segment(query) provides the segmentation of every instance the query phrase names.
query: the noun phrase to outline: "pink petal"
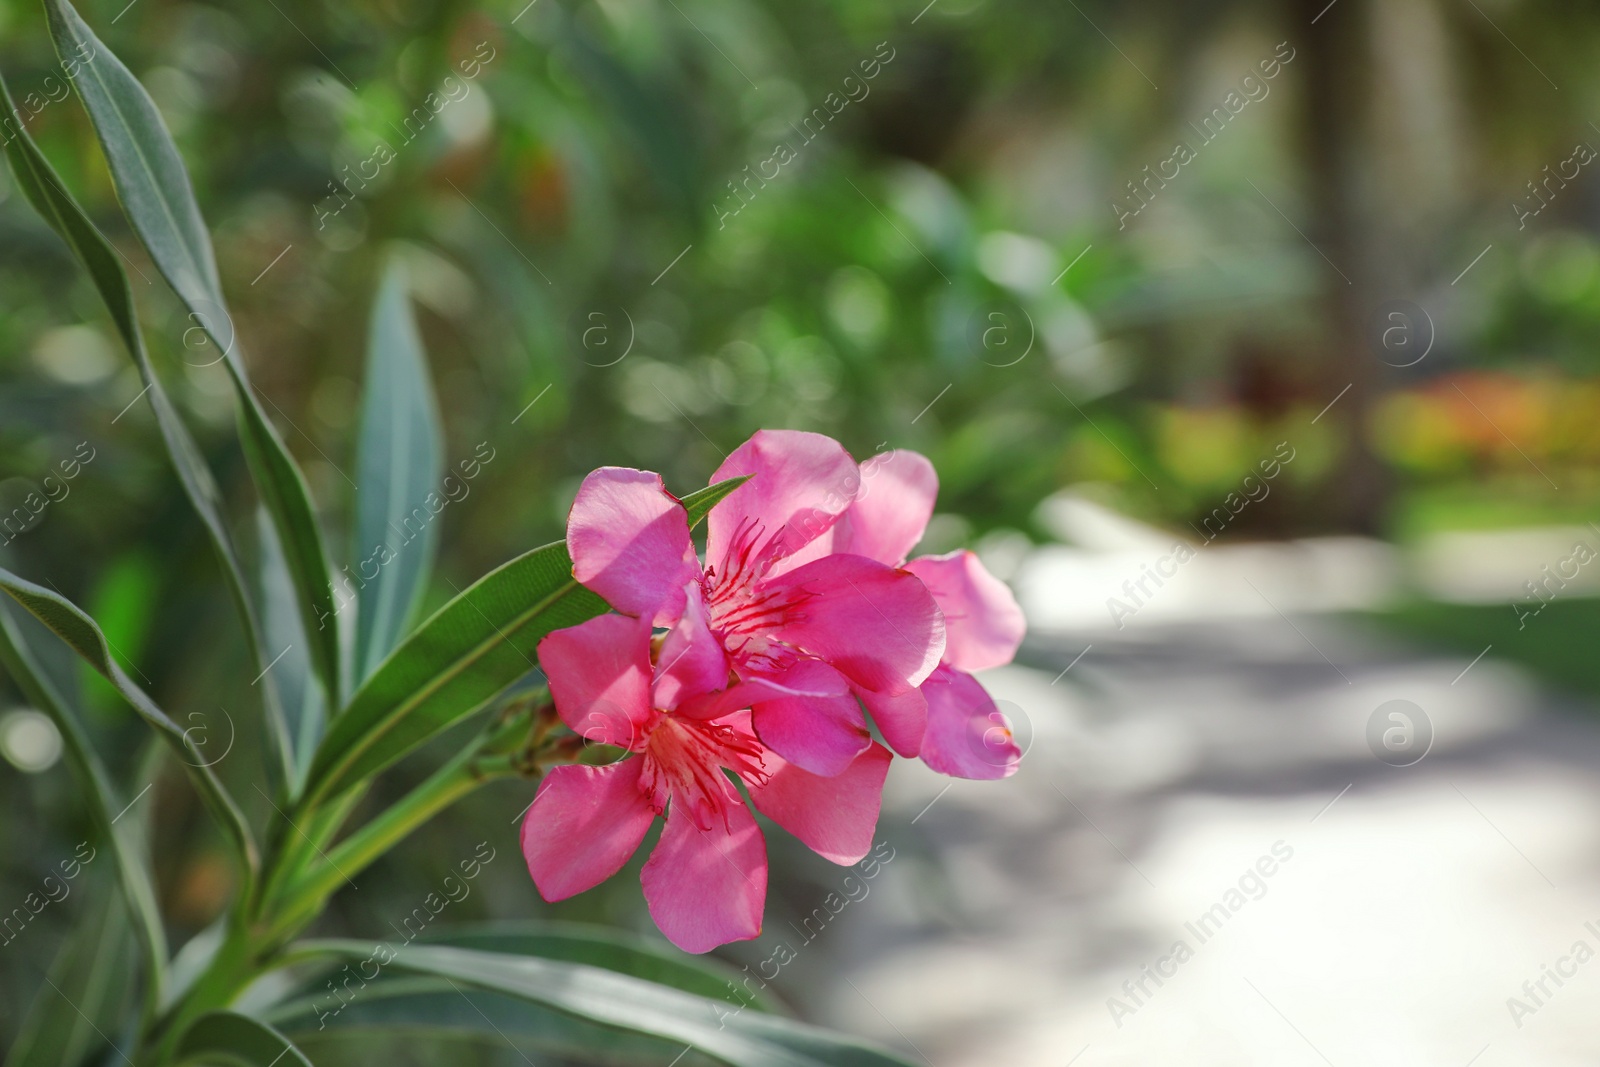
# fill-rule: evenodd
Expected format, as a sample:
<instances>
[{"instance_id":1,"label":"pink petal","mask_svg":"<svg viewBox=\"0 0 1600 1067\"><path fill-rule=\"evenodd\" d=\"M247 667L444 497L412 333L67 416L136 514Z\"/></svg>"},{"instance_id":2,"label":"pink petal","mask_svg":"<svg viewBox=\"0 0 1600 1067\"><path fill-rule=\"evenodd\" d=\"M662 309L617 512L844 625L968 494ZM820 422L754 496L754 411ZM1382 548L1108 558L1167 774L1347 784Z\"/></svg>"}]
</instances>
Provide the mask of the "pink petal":
<instances>
[{"instance_id":1,"label":"pink petal","mask_svg":"<svg viewBox=\"0 0 1600 1067\"><path fill-rule=\"evenodd\" d=\"M1011 734L1010 725L981 684L969 674L942 666L921 686L928 703L928 723L920 755L926 764L940 773L962 778L990 780L1008 777L1016 771L1023 753Z\"/></svg>"},{"instance_id":2,"label":"pink petal","mask_svg":"<svg viewBox=\"0 0 1600 1067\"><path fill-rule=\"evenodd\" d=\"M766 783L749 785L752 800L757 808L820 855L844 866L860 861L870 849L880 809L883 786L893 756L881 745L873 744L837 776L823 777L768 756L778 766Z\"/></svg>"},{"instance_id":3,"label":"pink petal","mask_svg":"<svg viewBox=\"0 0 1600 1067\"><path fill-rule=\"evenodd\" d=\"M819 776L840 775L872 742L862 710L842 675L818 660L801 660L781 676L753 678L740 688L751 693L752 724L762 743L786 760Z\"/></svg>"},{"instance_id":4,"label":"pink petal","mask_svg":"<svg viewBox=\"0 0 1600 1067\"><path fill-rule=\"evenodd\" d=\"M726 690L689 699L675 709L680 717L723 720L747 708L754 710L744 718L753 721L763 745L818 774L839 774L870 742L870 732L847 679L820 660L802 660L781 675L749 675Z\"/></svg>"},{"instance_id":5,"label":"pink petal","mask_svg":"<svg viewBox=\"0 0 1600 1067\"><path fill-rule=\"evenodd\" d=\"M700 573L689 532L687 514L679 501L666 491L658 473L609 466L592 472L582 483L569 515L567 540L575 578L624 614L648 617L664 625L681 611L684 585Z\"/></svg>"},{"instance_id":6,"label":"pink petal","mask_svg":"<svg viewBox=\"0 0 1600 1067\"><path fill-rule=\"evenodd\" d=\"M1010 663L1026 631L1025 618L1009 588L986 570L975 553L961 549L946 555L919 557L905 566L928 586L944 615L947 637L943 661L959 670L968 672L988 669Z\"/></svg>"},{"instance_id":7,"label":"pink petal","mask_svg":"<svg viewBox=\"0 0 1600 1067\"><path fill-rule=\"evenodd\" d=\"M634 749L643 741L642 730L654 716L650 701L651 666L649 645L651 628L649 620L609 614L548 634L538 645L539 663L546 674L553 701L565 724L589 740Z\"/></svg>"},{"instance_id":8,"label":"pink petal","mask_svg":"<svg viewBox=\"0 0 1600 1067\"><path fill-rule=\"evenodd\" d=\"M729 683L729 661L722 644L708 629L704 599L697 585L692 584L686 592L684 613L665 638L658 655L653 697L653 707L671 710L692 697L726 688Z\"/></svg>"},{"instance_id":9,"label":"pink petal","mask_svg":"<svg viewBox=\"0 0 1600 1067\"><path fill-rule=\"evenodd\" d=\"M754 544L758 554L770 558L790 555L828 531L855 498L860 483L857 465L838 442L821 434L786 430L760 430L730 455L712 476L712 483L744 475L754 476L711 511L708 520L707 559L724 574L741 524L760 524Z\"/></svg>"},{"instance_id":10,"label":"pink petal","mask_svg":"<svg viewBox=\"0 0 1600 1067\"><path fill-rule=\"evenodd\" d=\"M756 821L736 794L726 804L727 827L717 818L709 830L701 830L687 811L675 799L670 806L665 828L640 877L650 914L667 939L685 951L698 954L732 941L753 939L760 934L767 883L767 864L764 841Z\"/></svg>"},{"instance_id":11,"label":"pink petal","mask_svg":"<svg viewBox=\"0 0 1600 1067\"><path fill-rule=\"evenodd\" d=\"M860 490L846 514L832 530L833 551L864 556L894 566L902 564L910 552L921 539L933 511L938 489L938 477L930 461L919 453L907 450L895 450L872 456L860 465Z\"/></svg>"},{"instance_id":12,"label":"pink petal","mask_svg":"<svg viewBox=\"0 0 1600 1067\"><path fill-rule=\"evenodd\" d=\"M920 689L912 689L901 694L891 695L858 688L857 693L885 740L893 750L902 756L910 758L919 754L927 722L927 702Z\"/></svg>"},{"instance_id":13,"label":"pink petal","mask_svg":"<svg viewBox=\"0 0 1600 1067\"><path fill-rule=\"evenodd\" d=\"M615 874L636 851L656 815L638 788L642 759L632 758L606 766L563 765L552 768L546 775L522 824L522 848L532 877L543 899L555 902L589 889Z\"/></svg>"},{"instance_id":14,"label":"pink petal","mask_svg":"<svg viewBox=\"0 0 1600 1067\"><path fill-rule=\"evenodd\" d=\"M832 554L768 582L767 586L802 590L809 595L796 614L777 631L777 637L825 661L862 687L893 696L921 683L939 662L945 646L944 625L937 605L922 581L909 573L860 556Z\"/></svg>"}]
</instances>

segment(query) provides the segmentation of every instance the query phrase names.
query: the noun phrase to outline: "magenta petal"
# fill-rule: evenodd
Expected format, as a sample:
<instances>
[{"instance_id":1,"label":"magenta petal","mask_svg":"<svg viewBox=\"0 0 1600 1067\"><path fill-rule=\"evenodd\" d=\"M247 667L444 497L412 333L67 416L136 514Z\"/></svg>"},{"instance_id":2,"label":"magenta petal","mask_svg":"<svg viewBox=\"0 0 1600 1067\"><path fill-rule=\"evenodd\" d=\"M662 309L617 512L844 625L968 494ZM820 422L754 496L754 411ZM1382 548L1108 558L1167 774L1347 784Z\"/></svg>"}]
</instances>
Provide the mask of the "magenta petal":
<instances>
[{"instance_id":1,"label":"magenta petal","mask_svg":"<svg viewBox=\"0 0 1600 1067\"><path fill-rule=\"evenodd\" d=\"M613 875L632 857L656 815L638 788L642 758L603 766L562 765L548 771L522 824L522 848L531 875L542 897L550 902L561 900L593 887Z\"/></svg>"},{"instance_id":2,"label":"magenta petal","mask_svg":"<svg viewBox=\"0 0 1600 1067\"><path fill-rule=\"evenodd\" d=\"M923 556L905 566L926 584L944 614L947 638L943 661L961 671L980 671L1010 663L1027 629L1024 616L1009 588L987 571L974 553L961 549L944 556Z\"/></svg>"},{"instance_id":3,"label":"magenta petal","mask_svg":"<svg viewBox=\"0 0 1600 1067\"><path fill-rule=\"evenodd\" d=\"M961 778L990 780L1008 777L1016 771L1022 754L1011 733L1010 725L981 684L969 674L942 666L921 686L928 703L928 723L920 755L925 763L938 772Z\"/></svg>"},{"instance_id":4,"label":"magenta petal","mask_svg":"<svg viewBox=\"0 0 1600 1067\"><path fill-rule=\"evenodd\" d=\"M759 698L764 690L768 695L751 701L752 724L762 743L785 760L816 775L831 776L842 773L872 742L861 707L840 674L820 661L803 660L779 677L752 679L744 688Z\"/></svg>"},{"instance_id":5,"label":"magenta petal","mask_svg":"<svg viewBox=\"0 0 1600 1067\"><path fill-rule=\"evenodd\" d=\"M625 614L647 617L663 625L675 618L682 606L684 585L700 573L689 532L687 514L680 502L666 491L659 474L627 468L607 467L592 472L582 483L569 515L567 542L576 579Z\"/></svg>"},{"instance_id":6,"label":"magenta petal","mask_svg":"<svg viewBox=\"0 0 1600 1067\"><path fill-rule=\"evenodd\" d=\"M760 933L767 883L767 862L763 838L754 817L735 793L726 802L727 827L715 817L709 830L700 829L684 806L674 800L669 809L665 828L642 872L641 881L652 919L671 942L687 952L702 953L731 941L755 939Z\"/></svg>"},{"instance_id":7,"label":"magenta petal","mask_svg":"<svg viewBox=\"0 0 1600 1067\"><path fill-rule=\"evenodd\" d=\"M919 754L927 723L927 701L920 689L912 689L901 694L891 695L858 688L857 693L886 742L899 755L909 758Z\"/></svg>"},{"instance_id":8,"label":"magenta petal","mask_svg":"<svg viewBox=\"0 0 1600 1067\"><path fill-rule=\"evenodd\" d=\"M679 716L701 719L716 719L751 707L758 702L795 698L831 698L845 695L852 691L849 682L839 673L818 660L801 660L785 674L775 676L751 675L722 691L689 697L681 701L675 710Z\"/></svg>"},{"instance_id":9,"label":"magenta petal","mask_svg":"<svg viewBox=\"0 0 1600 1067\"><path fill-rule=\"evenodd\" d=\"M726 688L729 680L729 661L722 644L708 629L704 600L697 586L687 590L684 613L665 638L658 656L653 696L653 707L671 710L692 697Z\"/></svg>"},{"instance_id":10,"label":"magenta petal","mask_svg":"<svg viewBox=\"0 0 1600 1067\"><path fill-rule=\"evenodd\" d=\"M860 556L832 554L766 583L769 587L802 589L807 597L776 634L779 638L830 664L861 687L888 694L899 694L921 683L938 663L945 647L944 625L938 606L922 581L908 572Z\"/></svg>"},{"instance_id":11,"label":"magenta petal","mask_svg":"<svg viewBox=\"0 0 1600 1067\"><path fill-rule=\"evenodd\" d=\"M832 540L834 552L860 555L891 565L900 565L920 540L932 515L938 490L938 477L930 461L919 453L906 449L874 455L860 465L860 489L850 508L833 530Z\"/></svg>"},{"instance_id":12,"label":"magenta petal","mask_svg":"<svg viewBox=\"0 0 1600 1067\"><path fill-rule=\"evenodd\" d=\"M823 777L777 760L777 767L765 784L749 786L755 807L823 857L842 865L857 863L870 851L881 804L882 791L892 756L882 745L873 744L837 776Z\"/></svg>"},{"instance_id":13,"label":"magenta petal","mask_svg":"<svg viewBox=\"0 0 1600 1067\"><path fill-rule=\"evenodd\" d=\"M538 645L539 662L546 675L553 700L564 722L574 731L593 741L634 749L642 742L642 728L654 717L650 701L650 621L610 613L547 635Z\"/></svg>"},{"instance_id":14,"label":"magenta petal","mask_svg":"<svg viewBox=\"0 0 1600 1067\"><path fill-rule=\"evenodd\" d=\"M754 476L711 511L708 520L707 562L725 573L728 554L741 524L757 523L753 544L760 556L775 557L790 555L829 530L854 499L859 485L858 467L839 443L821 434L784 430L760 430L730 455L712 476L713 483L745 475Z\"/></svg>"}]
</instances>

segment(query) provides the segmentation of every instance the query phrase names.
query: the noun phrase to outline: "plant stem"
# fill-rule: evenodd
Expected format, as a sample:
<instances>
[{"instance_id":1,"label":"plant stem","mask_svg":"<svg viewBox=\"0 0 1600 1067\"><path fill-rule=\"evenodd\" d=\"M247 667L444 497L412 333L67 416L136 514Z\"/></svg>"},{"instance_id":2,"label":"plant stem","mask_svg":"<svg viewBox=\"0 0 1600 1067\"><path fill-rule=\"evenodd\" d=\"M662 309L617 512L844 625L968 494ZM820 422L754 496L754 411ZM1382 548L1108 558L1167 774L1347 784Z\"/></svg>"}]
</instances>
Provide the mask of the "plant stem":
<instances>
[{"instance_id":1,"label":"plant stem","mask_svg":"<svg viewBox=\"0 0 1600 1067\"><path fill-rule=\"evenodd\" d=\"M324 861L293 882L281 895L289 904L270 922L267 932L268 944L279 945L319 912L327 897L440 811L490 781L514 776L519 772L514 757L506 755L483 757L481 749L474 745L455 757L395 804L348 837L324 857Z\"/></svg>"}]
</instances>

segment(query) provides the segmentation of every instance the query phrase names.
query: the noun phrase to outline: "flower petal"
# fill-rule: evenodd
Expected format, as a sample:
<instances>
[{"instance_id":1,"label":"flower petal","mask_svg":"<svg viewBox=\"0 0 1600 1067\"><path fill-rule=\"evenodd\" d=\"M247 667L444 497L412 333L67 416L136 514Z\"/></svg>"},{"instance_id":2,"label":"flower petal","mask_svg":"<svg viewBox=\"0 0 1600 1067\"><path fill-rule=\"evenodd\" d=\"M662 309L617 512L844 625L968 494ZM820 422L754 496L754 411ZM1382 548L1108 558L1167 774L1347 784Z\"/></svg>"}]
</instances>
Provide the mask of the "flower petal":
<instances>
[{"instance_id":1,"label":"flower petal","mask_svg":"<svg viewBox=\"0 0 1600 1067\"><path fill-rule=\"evenodd\" d=\"M760 430L733 452L712 476L712 483L745 475L754 476L711 511L708 520L707 560L722 573L728 572L728 555L735 547L741 524L759 524L752 547L756 555L773 558L790 555L828 531L855 498L860 483L857 465L838 442L821 434L787 430Z\"/></svg>"},{"instance_id":2,"label":"flower petal","mask_svg":"<svg viewBox=\"0 0 1600 1067\"><path fill-rule=\"evenodd\" d=\"M907 758L919 755L927 721L927 701L920 689L911 689L902 694L891 695L860 688L856 691L883 737L894 751Z\"/></svg>"},{"instance_id":3,"label":"flower petal","mask_svg":"<svg viewBox=\"0 0 1600 1067\"><path fill-rule=\"evenodd\" d=\"M732 941L754 939L760 932L767 885L767 859L761 831L747 807L735 796L727 803L727 826L717 819L710 830L700 830L689 813L674 800L669 809L665 828L640 877L650 914L667 939L685 951L698 954Z\"/></svg>"},{"instance_id":4,"label":"flower petal","mask_svg":"<svg viewBox=\"0 0 1600 1067\"><path fill-rule=\"evenodd\" d=\"M538 656L557 709L564 722L576 732L593 741L635 749L643 742L642 728L654 717L650 701L650 621L612 614L599 616L576 626L552 632L538 643Z\"/></svg>"},{"instance_id":5,"label":"flower petal","mask_svg":"<svg viewBox=\"0 0 1600 1067\"><path fill-rule=\"evenodd\" d=\"M658 663L653 690L653 707L671 710L692 697L726 688L729 681L729 661L722 644L709 630L704 599L697 586L693 582L687 590L683 614L665 638L657 658Z\"/></svg>"},{"instance_id":6,"label":"flower petal","mask_svg":"<svg viewBox=\"0 0 1600 1067\"><path fill-rule=\"evenodd\" d=\"M1010 725L985 689L972 675L942 665L921 687L928 704L928 723L920 754L926 764L938 772L961 778L991 780L1008 777L1016 771L1023 753L1011 734Z\"/></svg>"},{"instance_id":7,"label":"flower petal","mask_svg":"<svg viewBox=\"0 0 1600 1067\"><path fill-rule=\"evenodd\" d=\"M1009 588L987 571L974 552L960 550L943 556L926 556L913 560L905 566L926 584L944 614L947 638L943 661L959 670L973 672L1010 663L1027 629L1024 616Z\"/></svg>"},{"instance_id":8,"label":"flower petal","mask_svg":"<svg viewBox=\"0 0 1600 1067\"><path fill-rule=\"evenodd\" d=\"M758 809L823 857L843 866L859 862L870 850L881 805L882 790L892 757L887 749L875 743L855 758L841 774L827 778L769 756L778 766L764 785L749 785L751 799Z\"/></svg>"},{"instance_id":9,"label":"flower petal","mask_svg":"<svg viewBox=\"0 0 1600 1067\"><path fill-rule=\"evenodd\" d=\"M684 585L700 573L689 532L687 514L680 502L666 491L659 474L627 468L609 467L594 471L583 481L569 515L567 543L573 560L574 577L622 613L646 617L665 625L681 610Z\"/></svg>"},{"instance_id":10,"label":"flower petal","mask_svg":"<svg viewBox=\"0 0 1600 1067\"><path fill-rule=\"evenodd\" d=\"M522 847L529 871L543 899L555 902L589 889L617 873L638 848L656 815L638 788L642 759L632 758L606 766L563 765L552 768L546 775L522 824Z\"/></svg>"},{"instance_id":11,"label":"flower petal","mask_svg":"<svg viewBox=\"0 0 1600 1067\"><path fill-rule=\"evenodd\" d=\"M912 574L860 556L832 554L767 582L766 586L803 590L807 597L794 618L785 621L775 634L781 639L827 662L861 687L893 695L919 685L938 663L945 647L944 625L937 605L924 583Z\"/></svg>"},{"instance_id":12,"label":"flower petal","mask_svg":"<svg viewBox=\"0 0 1600 1067\"><path fill-rule=\"evenodd\" d=\"M751 693L752 725L763 744L787 761L817 775L832 776L845 771L857 757L873 743L861 708L842 675L819 660L801 660L781 676L754 678L740 688Z\"/></svg>"},{"instance_id":13,"label":"flower petal","mask_svg":"<svg viewBox=\"0 0 1600 1067\"><path fill-rule=\"evenodd\" d=\"M938 477L930 461L922 454L907 449L876 454L860 464L860 489L853 503L832 531L833 552L861 555L895 567L901 564L921 539L932 514L938 490Z\"/></svg>"}]
</instances>

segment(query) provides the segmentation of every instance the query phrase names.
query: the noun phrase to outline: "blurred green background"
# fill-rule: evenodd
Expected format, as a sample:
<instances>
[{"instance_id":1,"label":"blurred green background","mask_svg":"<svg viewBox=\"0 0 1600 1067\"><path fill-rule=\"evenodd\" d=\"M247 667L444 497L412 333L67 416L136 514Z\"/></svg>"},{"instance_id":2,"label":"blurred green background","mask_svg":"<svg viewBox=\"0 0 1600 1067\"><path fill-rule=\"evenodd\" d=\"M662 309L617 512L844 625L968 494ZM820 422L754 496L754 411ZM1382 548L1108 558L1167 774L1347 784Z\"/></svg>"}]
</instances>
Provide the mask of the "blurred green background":
<instances>
[{"instance_id":1,"label":"blurred green background","mask_svg":"<svg viewBox=\"0 0 1600 1067\"><path fill-rule=\"evenodd\" d=\"M1600 195L1574 149L1600 141L1597 13L1548 3L1338 0L1342 17L1311 24L1326 2L1131 4L958 1L886 5L730 0L207 4L154 0L83 0L81 13L154 94L191 168L254 379L311 481L332 546L346 543L366 315L385 259L405 258L447 426L447 462L494 455L446 517L430 607L513 553L558 537L579 478L603 463L654 468L686 492L757 427L797 427L836 435L857 455L910 446L934 458L944 486L928 547L1018 548L1049 539L1035 505L1068 485L1123 513L1177 530L1202 518L1276 442L1292 434L1299 457L1270 503L1246 510L1229 538L1355 533L1410 543L1437 533L1589 521L1600 493ZM0 549L14 569L85 604L162 703L221 733L256 729L244 647L211 554L171 474L133 369L69 254L0 177L0 515L86 442L94 457L31 528ZM0 5L0 60L35 137L131 263L151 347L247 528L252 507L223 374L126 229L85 114L63 88L39 9L10 0ZM430 871L488 837L499 851L474 915L557 914L645 928L628 877L558 910L541 905L522 871L509 821L532 793L511 784L484 793L375 869L329 923L382 930L385 901L428 892ZM18 898L83 828L60 764L41 774L0 773L0 892ZM182 784L162 779L158 846L174 930L192 934L216 916L228 877ZM1408 605L1382 621L1474 651L1516 621L1509 609ZM37 983L41 952L0 949L0 1033ZM1532 658L1564 684L1595 688L1584 641L1542 643ZM63 662L62 675L87 688L108 736L127 729L111 695ZM827 866L787 849L779 860L796 888ZM1583 632L1592 609L1574 600L1559 630ZM253 751L223 772L247 783Z\"/></svg>"}]
</instances>

